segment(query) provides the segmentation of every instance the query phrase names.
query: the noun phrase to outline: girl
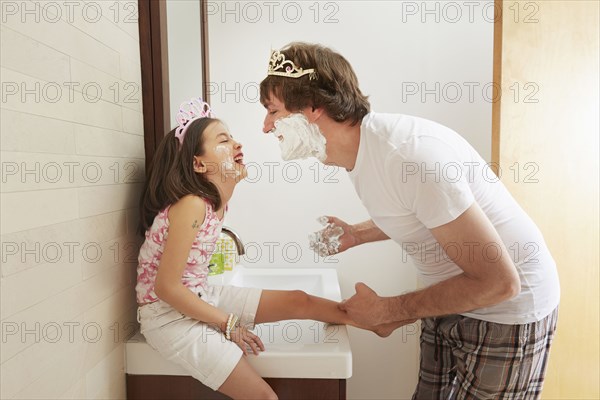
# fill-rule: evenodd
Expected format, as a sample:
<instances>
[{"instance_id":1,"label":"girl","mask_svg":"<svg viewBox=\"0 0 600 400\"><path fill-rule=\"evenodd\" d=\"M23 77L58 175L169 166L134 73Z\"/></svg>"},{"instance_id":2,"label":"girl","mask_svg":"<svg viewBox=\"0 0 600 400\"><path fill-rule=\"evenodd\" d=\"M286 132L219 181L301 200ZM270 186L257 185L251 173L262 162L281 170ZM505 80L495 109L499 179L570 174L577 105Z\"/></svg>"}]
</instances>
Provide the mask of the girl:
<instances>
[{"instance_id":1,"label":"girl","mask_svg":"<svg viewBox=\"0 0 600 400\"><path fill-rule=\"evenodd\" d=\"M140 230L146 237L140 250L136 293L139 306L138 316L142 332L150 345L164 356L182 366L204 384L233 398L251 398L270 399L277 398L270 386L254 371L244 357L249 346L255 355L264 350L262 341L248 329L257 324L288 319L310 319L339 324L354 324L338 307L338 303L309 295L301 291L281 291L207 285L208 263L221 229L229 200L237 183L247 175L243 160L242 145L234 140L223 123L213 117L209 106L200 99L183 106L178 117L179 127L166 135L156 151L141 202Z\"/></svg>"}]
</instances>

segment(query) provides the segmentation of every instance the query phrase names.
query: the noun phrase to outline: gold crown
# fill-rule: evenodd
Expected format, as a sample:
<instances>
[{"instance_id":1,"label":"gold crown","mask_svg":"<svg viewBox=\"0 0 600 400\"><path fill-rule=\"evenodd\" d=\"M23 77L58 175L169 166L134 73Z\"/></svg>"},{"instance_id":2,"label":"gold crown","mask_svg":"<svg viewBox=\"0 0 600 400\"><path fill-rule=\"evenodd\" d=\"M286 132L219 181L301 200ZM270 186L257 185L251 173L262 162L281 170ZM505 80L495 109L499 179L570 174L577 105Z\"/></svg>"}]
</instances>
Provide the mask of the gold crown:
<instances>
[{"instance_id":1,"label":"gold crown","mask_svg":"<svg viewBox=\"0 0 600 400\"><path fill-rule=\"evenodd\" d=\"M286 60L285 55L278 50L273 50L270 59L268 69L268 75L284 76L285 77L298 78L303 76L309 74L309 80L317 79L317 74L315 69L304 69L296 66L292 61Z\"/></svg>"}]
</instances>

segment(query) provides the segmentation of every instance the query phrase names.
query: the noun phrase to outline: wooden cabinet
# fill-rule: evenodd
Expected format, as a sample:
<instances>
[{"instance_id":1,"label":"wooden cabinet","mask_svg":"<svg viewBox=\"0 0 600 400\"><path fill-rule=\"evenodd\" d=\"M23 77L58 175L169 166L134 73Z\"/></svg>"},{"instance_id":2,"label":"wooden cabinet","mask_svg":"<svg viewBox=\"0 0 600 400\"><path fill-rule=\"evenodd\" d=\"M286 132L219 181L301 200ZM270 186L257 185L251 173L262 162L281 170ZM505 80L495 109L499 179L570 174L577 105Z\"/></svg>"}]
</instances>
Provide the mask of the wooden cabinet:
<instances>
[{"instance_id":1,"label":"wooden cabinet","mask_svg":"<svg viewBox=\"0 0 600 400\"><path fill-rule=\"evenodd\" d=\"M207 387L195 379L189 376L159 375L134 375L126 374L127 400L214 400L228 399L230 398ZM277 394L281 400L323 400L346 399L346 379L307 379L285 378L264 378Z\"/></svg>"}]
</instances>

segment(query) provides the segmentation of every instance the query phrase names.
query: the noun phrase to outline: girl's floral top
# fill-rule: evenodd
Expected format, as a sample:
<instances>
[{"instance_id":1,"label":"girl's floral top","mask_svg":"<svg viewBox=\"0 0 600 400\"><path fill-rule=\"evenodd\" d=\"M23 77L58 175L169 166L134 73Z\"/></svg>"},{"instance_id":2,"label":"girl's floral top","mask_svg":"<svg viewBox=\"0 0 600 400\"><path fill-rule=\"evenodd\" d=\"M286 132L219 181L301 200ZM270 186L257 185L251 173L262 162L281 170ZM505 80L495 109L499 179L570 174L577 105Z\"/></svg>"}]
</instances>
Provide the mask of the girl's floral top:
<instances>
[{"instance_id":1,"label":"girl's floral top","mask_svg":"<svg viewBox=\"0 0 600 400\"><path fill-rule=\"evenodd\" d=\"M155 279L168 235L169 222L168 215L170 205L157 214L151 227L146 231L145 240L140 249L137 272L136 296L138 304L150 303L159 300L154 291ZM205 219L195 238L187 260L187 264L182 277L182 282L186 287L193 288L200 286L205 289L207 288L208 265L213 252L224 221L220 220L210 204L205 201L206 207L206 214Z\"/></svg>"}]
</instances>

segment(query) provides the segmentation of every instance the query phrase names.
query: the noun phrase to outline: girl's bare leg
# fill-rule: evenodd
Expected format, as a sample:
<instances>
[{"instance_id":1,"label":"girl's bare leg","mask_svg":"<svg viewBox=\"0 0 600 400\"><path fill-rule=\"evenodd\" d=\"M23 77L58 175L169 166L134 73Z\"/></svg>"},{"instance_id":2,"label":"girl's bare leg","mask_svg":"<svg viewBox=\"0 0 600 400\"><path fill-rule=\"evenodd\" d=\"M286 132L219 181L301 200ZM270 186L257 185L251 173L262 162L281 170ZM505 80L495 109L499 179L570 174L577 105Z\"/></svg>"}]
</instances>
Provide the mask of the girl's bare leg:
<instances>
[{"instance_id":1,"label":"girl's bare leg","mask_svg":"<svg viewBox=\"0 0 600 400\"><path fill-rule=\"evenodd\" d=\"M272 389L258 374L250 365L245 357L242 357L232 372L223 384L219 387L218 391L234 399L261 399L276 400L277 396Z\"/></svg>"},{"instance_id":2,"label":"girl's bare leg","mask_svg":"<svg viewBox=\"0 0 600 400\"><path fill-rule=\"evenodd\" d=\"M287 291L281 290L263 290L255 319L256 324L292 319L309 319L338 324L349 324L352 322L345 312L338 309L336 302L322 298L309 295L302 291L298 290Z\"/></svg>"},{"instance_id":3,"label":"girl's bare leg","mask_svg":"<svg viewBox=\"0 0 600 400\"><path fill-rule=\"evenodd\" d=\"M382 325L374 327L365 327L357 325L346 313L338 308L339 303L326 299L306 294L305 292L298 290L289 291L271 290L263 290L255 319L256 324L292 319L310 319L335 324L344 324L370 330L381 336L389 336L396 329L401 326L411 322L401 322Z\"/></svg>"}]
</instances>

